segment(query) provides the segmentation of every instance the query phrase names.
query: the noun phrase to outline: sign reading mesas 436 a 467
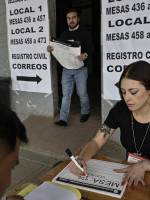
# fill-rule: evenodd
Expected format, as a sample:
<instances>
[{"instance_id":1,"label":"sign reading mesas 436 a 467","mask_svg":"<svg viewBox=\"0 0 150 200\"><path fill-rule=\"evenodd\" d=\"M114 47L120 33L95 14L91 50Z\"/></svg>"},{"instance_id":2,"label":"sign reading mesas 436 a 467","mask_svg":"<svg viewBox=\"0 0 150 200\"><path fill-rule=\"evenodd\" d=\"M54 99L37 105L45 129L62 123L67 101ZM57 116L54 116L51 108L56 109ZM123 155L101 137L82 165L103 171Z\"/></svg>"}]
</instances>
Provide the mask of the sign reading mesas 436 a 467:
<instances>
[{"instance_id":1,"label":"sign reading mesas 436 a 467","mask_svg":"<svg viewBox=\"0 0 150 200\"><path fill-rule=\"evenodd\" d=\"M9 60L10 62L12 85L12 89L16 90L34 92L47 93L51 92L51 80L50 63L49 54L46 49L46 48L49 43L49 32L48 15L47 0L15 0L6 0L7 21L8 29Z\"/></svg>"},{"instance_id":2,"label":"sign reading mesas 436 a 467","mask_svg":"<svg viewBox=\"0 0 150 200\"><path fill-rule=\"evenodd\" d=\"M103 87L104 95L105 99L117 100L120 99L118 88L116 84L119 80L121 74L128 64L140 60L150 61L150 4L150 0L103 0L102 1L103 27Z\"/></svg>"}]
</instances>

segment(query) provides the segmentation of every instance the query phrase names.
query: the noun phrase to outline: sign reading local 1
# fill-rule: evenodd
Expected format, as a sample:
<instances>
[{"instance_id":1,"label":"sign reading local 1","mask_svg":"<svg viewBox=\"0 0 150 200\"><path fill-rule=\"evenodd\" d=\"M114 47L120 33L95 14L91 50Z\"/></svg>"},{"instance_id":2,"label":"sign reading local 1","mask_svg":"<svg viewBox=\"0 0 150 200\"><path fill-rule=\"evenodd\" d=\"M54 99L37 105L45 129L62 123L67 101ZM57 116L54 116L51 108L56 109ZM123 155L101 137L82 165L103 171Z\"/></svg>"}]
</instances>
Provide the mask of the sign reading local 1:
<instances>
[{"instance_id":1,"label":"sign reading local 1","mask_svg":"<svg viewBox=\"0 0 150 200\"><path fill-rule=\"evenodd\" d=\"M120 99L118 89L116 86L121 74L128 64L140 60L144 60L150 62L150 1L148 0L102 0L103 27L103 85L104 97L107 99L116 100Z\"/></svg>"},{"instance_id":2,"label":"sign reading local 1","mask_svg":"<svg viewBox=\"0 0 150 200\"><path fill-rule=\"evenodd\" d=\"M6 0L7 23L8 31L9 60L10 64L12 85L12 89L15 90L32 92L47 93L51 93L51 83L50 60L50 56L46 49L49 42L49 32L48 9L47 0Z\"/></svg>"}]
</instances>

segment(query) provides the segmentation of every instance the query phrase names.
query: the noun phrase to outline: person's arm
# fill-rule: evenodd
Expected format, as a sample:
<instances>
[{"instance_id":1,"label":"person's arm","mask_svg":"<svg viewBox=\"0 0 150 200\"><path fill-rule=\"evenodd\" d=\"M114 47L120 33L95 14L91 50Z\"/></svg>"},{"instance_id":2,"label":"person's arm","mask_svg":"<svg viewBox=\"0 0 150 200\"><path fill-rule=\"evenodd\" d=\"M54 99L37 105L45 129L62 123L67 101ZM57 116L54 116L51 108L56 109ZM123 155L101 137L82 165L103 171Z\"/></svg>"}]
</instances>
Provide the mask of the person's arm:
<instances>
[{"instance_id":1,"label":"person's arm","mask_svg":"<svg viewBox=\"0 0 150 200\"><path fill-rule=\"evenodd\" d=\"M88 56L92 56L94 52L94 48L92 36L90 32L91 31L86 31L85 38L84 36L85 46L84 44L85 48L84 51L86 51L82 53L86 53Z\"/></svg>"},{"instance_id":2,"label":"person's arm","mask_svg":"<svg viewBox=\"0 0 150 200\"><path fill-rule=\"evenodd\" d=\"M94 52L94 48L93 44L92 37L89 31L84 31L84 40L82 42L81 47L82 45L81 50L81 54L76 57L81 61L85 61L85 62L87 65L87 61L86 61L88 58L88 57L92 56L93 52Z\"/></svg>"},{"instance_id":3,"label":"person's arm","mask_svg":"<svg viewBox=\"0 0 150 200\"><path fill-rule=\"evenodd\" d=\"M87 170L86 162L94 156L97 152L107 141L111 136L115 130L110 128L104 124L103 124L95 136L91 141L87 143L81 152L77 160L79 164L83 167L85 174ZM70 170L73 174L78 175L83 173L76 167L76 166L72 161L70 164Z\"/></svg>"},{"instance_id":4,"label":"person's arm","mask_svg":"<svg viewBox=\"0 0 150 200\"><path fill-rule=\"evenodd\" d=\"M118 173L126 173L125 179L123 180L122 185L123 185L127 182L128 182L127 187L127 191L131 186L133 183L133 190L136 190L138 183L141 183L145 189L146 187L146 185L144 179L145 173L146 171L150 171L150 160L146 160L144 161L140 161L129 167L122 169L117 169L113 170L116 171Z\"/></svg>"}]
</instances>

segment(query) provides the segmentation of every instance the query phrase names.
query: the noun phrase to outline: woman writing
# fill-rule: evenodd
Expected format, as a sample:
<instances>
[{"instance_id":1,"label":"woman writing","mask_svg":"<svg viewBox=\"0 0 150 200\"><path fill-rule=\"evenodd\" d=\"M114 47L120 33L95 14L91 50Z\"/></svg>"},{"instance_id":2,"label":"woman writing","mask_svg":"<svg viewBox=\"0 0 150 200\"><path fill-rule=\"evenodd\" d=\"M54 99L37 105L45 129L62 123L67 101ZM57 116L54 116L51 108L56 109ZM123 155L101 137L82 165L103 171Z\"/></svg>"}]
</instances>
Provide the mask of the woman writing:
<instances>
[{"instance_id":1,"label":"woman writing","mask_svg":"<svg viewBox=\"0 0 150 200\"><path fill-rule=\"evenodd\" d=\"M129 152L131 156L134 154L139 155L142 161L136 163L130 167L119 170L114 170L119 173L126 173L126 176L122 184L123 186L127 181L127 188L128 190L133 183L133 188L135 191L139 182L145 187L144 176L146 171L150 171L150 114L150 64L144 61L139 61L129 65L123 72L120 78L119 83L119 89L120 95L122 100L116 103L116 104L110 111L104 123L98 131L94 138L88 143L85 146L81 152L77 160L81 166L83 166L85 173L87 170L86 162L90 159L96 154L98 150L102 148L104 144L108 141L117 128L120 128L120 139L123 146L126 150L127 154L127 161L129 158ZM71 172L76 175L83 174L71 161L70 166ZM147 158L147 160L142 160L142 158Z\"/></svg>"}]
</instances>

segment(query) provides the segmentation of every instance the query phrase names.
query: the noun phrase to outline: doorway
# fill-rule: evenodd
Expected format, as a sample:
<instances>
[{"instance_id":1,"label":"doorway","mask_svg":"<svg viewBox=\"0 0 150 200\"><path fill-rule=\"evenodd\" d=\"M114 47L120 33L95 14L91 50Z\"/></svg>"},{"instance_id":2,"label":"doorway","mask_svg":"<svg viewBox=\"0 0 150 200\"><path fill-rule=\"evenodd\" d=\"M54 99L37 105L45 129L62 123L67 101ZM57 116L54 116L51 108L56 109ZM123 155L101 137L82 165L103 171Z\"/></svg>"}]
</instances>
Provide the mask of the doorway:
<instances>
[{"instance_id":1,"label":"doorway","mask_svg":"<svg viewBox=\"0 0 150 200\"><path fill-rule=\"evenodd\" d=\"M79 10L80 14L80 24L90 31L91 31L93 39L94 47L95 50L92 58L89 62L88 70L89 74L88 83L88 93L89 95L92 112L97 112L97 105L99 108L99 113L100 115L101 97L101 55L100 48L101 50L100 37L101 18L100 9L100 0L63 0L65 1L60 0L56 0L56 37L59 37L63 30L67 29L66 16L66 14L67 10L71 8L75 8ZM57 68L58 82L59 108L61 105L62 94L61 81L62 71L62 67L58 64ZM79 103L79 99L76 93L76 91L74 91L72 98L71 109L76 109L76 108L80 109ZM74 108L74 105L78 106Z\"/></svg>"}]
</instances>

